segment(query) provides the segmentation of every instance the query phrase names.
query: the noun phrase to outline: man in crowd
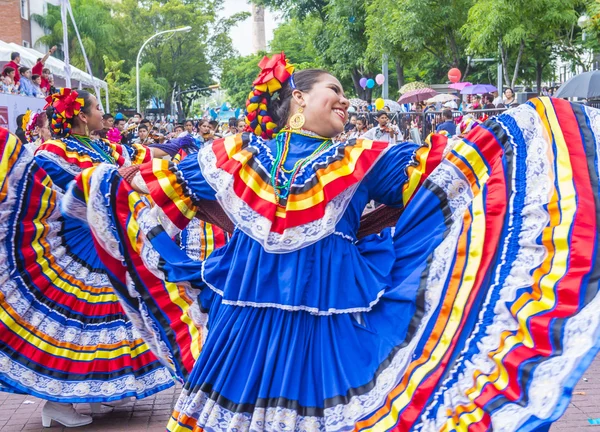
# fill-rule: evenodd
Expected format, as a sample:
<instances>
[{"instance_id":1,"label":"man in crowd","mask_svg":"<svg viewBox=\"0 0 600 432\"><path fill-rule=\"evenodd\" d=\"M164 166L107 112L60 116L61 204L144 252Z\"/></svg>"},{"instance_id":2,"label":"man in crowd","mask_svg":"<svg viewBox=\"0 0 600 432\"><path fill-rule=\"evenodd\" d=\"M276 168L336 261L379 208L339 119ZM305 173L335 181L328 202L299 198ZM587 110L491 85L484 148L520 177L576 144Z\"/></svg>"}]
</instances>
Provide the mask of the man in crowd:
<instances>
[{"instance_id":1,"label":"man in crowd","mask_svg":"<svg viewBox=\"0 0 600 432\"><path fill-rule=\"evenodd\" d=\"M125 129L126 121L125 117L122 113L118 112L114 117L114 127L116 127L122 133Z\"/></svg>"},{"instance_id":2,"label":"man in crowd","mask_svg":"<svg viewBox=\"0 0 600 432\"><path fill-rule=\"evenodd\" d=\"M368 139L378 141L386 141L393 145L394 145L398 142L403 140L403 136L397 126L390 123L388 113L385 111L379 111L376 116L378 123L378 125L371 129L361 137Z\"/></svg>"},{"instance_id":3,"label":"man in crowd","mask_svg":"<svg viewBox=\"0 0 600 432\"><path fill-rule=\"evenodd\" d=\"M140 125L146 125L149 131L151 128L151 121L147 119L143 119L140 121Z\"/></svg>"},{"instance_id":4,"label":"man in crowd","mask_svg":"<svg viewBox=\"0 0 600 432\"><path fill-rule=\"evenodd\" d=\"M46 54L43 58L39 58L36 63L31 70L33 74L41 76L41 81L40 88L44 91L46 95L50 93L50 85L49 81L50 71L49 69L44 67L47 60L56 50L58 48L54 45Z\"/></svg>"},{"instance_id":5,"label":"man in crowd","mask_svg":"<svg viewBox=\"0 0 600 432\"><path fill-rule=\"evenodd\" d=\"M27 142L27 138L25 134L25 131L22 126L24 114L21 114L17 116L16 121L17 127L15 133L22 143L26 143Z\"/></svg>"},{"instance_id":6,"label":"man in crowd","mask_svg":"<svg viewBox=\"0 0 600 432\"><path fill-rule=\"evenodd\" d=\"M109 113L107 113L103 115L103 128L106 132L114 127L114 123L115 121L113 115Z\"/></svg>"},{"instance_id":7,"label":"man in crowd","mask_svg":"<svg viewBox=\"0 0 600 432\"><path fill-rule=\"evenodd\" d=\"M227 131L223 134L224 137L233 135L237 134L237 118L233 117L230 117L228 123L228 127Z\"/></svg>"},{"instance_id":8,"label":"man in crowd","mask_svg":"<svg viewBox=\"0 0 600 432\"><path fill-rule=\"evenodd\" d=\"M3 68L3 70L9 67L13 68L15 70L14 81L15 85L18 85L20 81L19 65L20 61L20 54L17 52L12 52L11 55L11 61L5 64Z\"/></svg>"},{"instance_id":9,"label":"man in crowd","mask_svg":"<svg viewBox=\"0 0 600 432\"><path fill-rule=\"evenodd\" d=\"M494 97L493 95L488 93L484 97L484 108L487 109L492 109L496 108L495 104L494 103Z\"/></svg>"},{"instance_id":10,"label":"man in crowd","mask_svg":"<svg viewBox=\"0 0 600 432\"><path fill-rule=\"evenodd\" d=\"M436 132L446 131L449 137L456 135L456 125L453 120L452 110L446 109L442 110L442 116L445 121L441 123L436 127Z\"/></svg>"},{"instance_id":11,"label":"man in crowd","mask_svg":"<svg viewBox=\"0 0 600 432\"><path fill-rule=\"evenodd\" d=\"M147 125L145 124L140 124L138 127L138 138L133 142L144 145L149 145L154 143L154 141L150 138L149 133L149 129Z\"/></svg>"},{"instance_id":12,"label":"man in crowd","mask_svg":"<svg viewBox=\"0 0 600 432\"><path fill-rule=\"evenodd\" d=\"M184 128L183 125L179 124L178 124L176 125L175 125L173 133L175 137L177 137L184 132Z\"/></svg>"},{"instance_id":13,"label":"man in crowd","mask_svg":"<svg viewBox=\"0 0 600 432\"><path fill-rule=\"evenodd\" d=\"M124 115L122 113L118 112L114 117L114 126L118 129L121 134L121 144L127 145L129 143L127 135L125 132L126 126L126 119Z\"/></svg>"},{"instance_id":14,"label":"man in crowd","mask_svg":"<svg viewBox=\"0 0 600 432\"><path fill-rule=\"evenodd\" d=\"M503 103L503 98L500 96L499 95L498 91L495 91L490 94L492 94L494 98L492 102L495 105L493 106L498 106L499 104Z\"/></svg>"},{"instance_id":15,"label":"man in crowd","mask_svg":"<svg viewBox=\"0 0 600 432\"><path fill-rule=\"evenodd\" d=\"M139 125L142 120L142 115L136 112L126 123L124 128L126 132L125 135L127 143L135 142L138 138L137 129Z\"/></svg>"}]
</instances>

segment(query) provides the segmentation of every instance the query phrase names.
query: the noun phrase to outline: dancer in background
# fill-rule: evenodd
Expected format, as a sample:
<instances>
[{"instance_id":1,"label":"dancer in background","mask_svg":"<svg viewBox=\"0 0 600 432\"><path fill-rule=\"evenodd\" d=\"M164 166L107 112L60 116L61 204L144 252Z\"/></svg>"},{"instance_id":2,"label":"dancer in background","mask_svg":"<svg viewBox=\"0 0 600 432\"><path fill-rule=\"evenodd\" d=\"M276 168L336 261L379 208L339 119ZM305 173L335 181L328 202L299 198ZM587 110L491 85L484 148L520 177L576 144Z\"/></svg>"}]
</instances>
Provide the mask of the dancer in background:
<instances>
[{"instance_id":1,"label":"dancer in background","mask_svg":"<svg viewBox=\"0 0 600 432\"><path fill-rule=\"evenodd\" d=\"M102 129L102 112L95 97L88 92L65 89L47 99L54 139L48 139L46 113L37 114L29 131L36 140L35 156L14 138L4 131L0 137L5 152L10 152L10 156L2 166L0 198L0 384L11 391L34 395L47 401L42 410L43 425L49 427L52 419L68 427L82 426L92 422L92 417L74 411L73 403L89 402L97 412L101 404L146 397L174 385L172 376L151 351L125 314L114 293L107 271L95 252L89 227L80 221L62 218L60 211L65 190L73 179L86 168L104 163L119 168L150 161L153 150L139 145L123 146L89 138L90 131ZM155 153L159 156L167 154L157 149Z\"/></svg>"}]
</instances>

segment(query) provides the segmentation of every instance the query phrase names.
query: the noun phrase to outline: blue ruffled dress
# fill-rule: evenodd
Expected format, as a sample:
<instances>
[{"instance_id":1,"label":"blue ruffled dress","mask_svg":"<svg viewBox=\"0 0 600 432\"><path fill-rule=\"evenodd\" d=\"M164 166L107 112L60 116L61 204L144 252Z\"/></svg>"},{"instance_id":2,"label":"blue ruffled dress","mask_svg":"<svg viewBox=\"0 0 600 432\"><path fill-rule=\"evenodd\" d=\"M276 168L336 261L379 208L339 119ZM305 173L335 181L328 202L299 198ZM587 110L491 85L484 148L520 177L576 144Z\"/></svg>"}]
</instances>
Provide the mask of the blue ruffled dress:
<instances>
[{"instance_id":1,"label":"blue ruffled dress","mask_svg":"<svg viewBox=\"0 0 600 432\"><path fill-rule=\"evenodd\" d=\"M142 175L157 207L137 206L137 196L113 169L94 169L87 190L99 189L95 197L79 191L87 203L99 198L112 229L93 231L100 244L120 244L119 258L132 275L147 269L173 283L189 283L188 295L198 297L188 313L207 313L207 321L196 323L209 329L167 429L173 431L278 430L532 430L557 419L563 413L573 387L600 347L600 299L597 294L600 271L596 263L598 171L596 142L600 142L600 112L561 101L540 99L495 118L453 143L451 151L441 159L443 149L404 142L393 147L365 140L334 145L314 159L296 177L282 206L273 205L270 176L276 144L247 135L219 139L176 167L158 163L142 168ZM170 240L203 201L216 199L237 227L229 243L202 262L191 260ZM130 313L138 303L147 323L154 324L163 354L174 360L188 348L177 344L167 330L175 328L160 311L177 297L176 293L131 286L121 299ZM363 209L370 200L404 209L396 226L359 240L357 234ZM312 154L321 140L294 134L285 168ZM124 221L115 198L122 189L135 212Z\"/></svg>"}]
</instances>

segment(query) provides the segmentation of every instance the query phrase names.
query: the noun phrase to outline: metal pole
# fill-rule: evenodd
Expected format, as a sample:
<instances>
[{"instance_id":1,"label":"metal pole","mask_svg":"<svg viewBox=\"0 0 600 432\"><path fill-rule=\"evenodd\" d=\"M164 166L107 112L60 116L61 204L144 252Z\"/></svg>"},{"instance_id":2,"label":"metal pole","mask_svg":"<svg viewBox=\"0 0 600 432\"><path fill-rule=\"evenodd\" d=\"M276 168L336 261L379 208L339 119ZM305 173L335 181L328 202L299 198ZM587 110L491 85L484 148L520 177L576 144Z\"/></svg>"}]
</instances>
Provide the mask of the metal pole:
<instances>
[{"instance_id":1,"label":"metal pole","mask_svg":"<svg viewBox=\"0 0 600 432\"><path fill-rule=\"evenodd\" d=\"M497 76L498 74L497 81L497 85L499 96L502 97L503 91L503 69L502 62L499 62L497 66Z\"/></svg>"},{"instance_id":2,"label":"metal pole","mask_svg":"<svg viewBox=\"0 0 600 432\"><path fill-rule=\"evenodd\" d=\"M503 91L503 71L501 46L501 42L498 43L498 47L499 61L497 67L497 85L499 97L503 98L502 97Z\"/></svg>"},{"instance_id":3,"label":"metal pole","mask_svg":"<svg viewBox=\"0 0 600 432\"><path fill-rule=\"evenodd\" d=\"M67 0L61 0L60 7L61 5L61 18L63 29L63 50L65 67L65 83L67 88L71 88L71 71L69 53L68 27L67 14Z\"/></svg>"},{"instance_id":4,"label":"metal pole","mask_svg":"<svg viewBox=\"0 0 600 432\"><path fill-rule=\"evenodd\" d=\"M177 32L184 31L186 32L192 29L190 26L187 26L182 28L162 31L155 34L146 40L143 44L138 52L136 60L136 102L137 112L141 112L140 105L140 88L139 69L139 65L141 54L146 45L153 39L158 36L167 33Z\"/></svg>"},{"instance_id":5,"label":"metal pole","mask_svg":"<svg viewBox=\"0 0 600 432\"><path fill-rule=\"evenodd\" d=\"M388 62L388 56L387 54L383 54L382 65L382 74L384 75L385 79L385 80L382 86L382 98L384 99L388 99L389 89L389 82L388 77L389 79Z\"/></svg>"}]
</instances>

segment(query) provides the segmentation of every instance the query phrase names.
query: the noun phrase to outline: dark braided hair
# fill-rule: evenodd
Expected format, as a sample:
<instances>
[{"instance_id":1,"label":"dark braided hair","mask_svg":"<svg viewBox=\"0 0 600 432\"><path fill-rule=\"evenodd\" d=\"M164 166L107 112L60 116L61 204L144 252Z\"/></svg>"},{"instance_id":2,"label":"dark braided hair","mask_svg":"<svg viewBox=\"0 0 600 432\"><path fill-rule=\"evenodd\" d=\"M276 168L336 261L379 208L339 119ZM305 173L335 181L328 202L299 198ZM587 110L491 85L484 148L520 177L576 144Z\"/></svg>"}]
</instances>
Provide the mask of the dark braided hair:
<instances>
[{"instance_id":1,"label":"dark braided hair","mask_svg":"<svg viewBox=\"0 0 600 432\"><path fill-rule=\"evenodd\" d=\"M309 91L321 75L329 74L326 70L310 69L302 71L294 72L294 67L288 61L283 53L270 58L265 57L259 65L261 72L253 84L253 88L249 95L246 105L245 122L247 126L247 130L266 139L270 139L286 125L289 117L293 90Z\"/></svg>"},{"instance_id":2,"label":"dark braided hair","mask_svg":"<svg viewBox=\"0 0 600 432\"><path fill-rule=\"evenodd\" d=\"M73 127L75 116L71 118L67 118L63 113L60 113L51 105L45 109L49 119L51 119L51 129L54 135L58 137L65 137L69 136ZM92 109L92 95L88 91L82 90L76 90L77 94L77 97L82 99L83 103L81 106L80 111L86 114L90 114Z\"/></svg>"}]
</instances>

